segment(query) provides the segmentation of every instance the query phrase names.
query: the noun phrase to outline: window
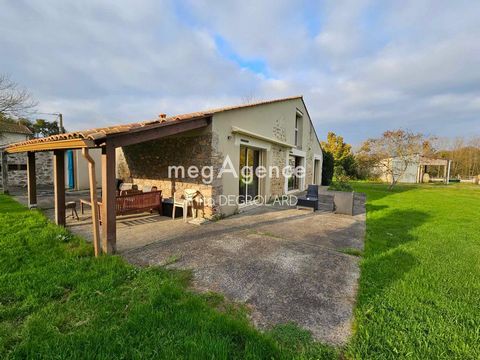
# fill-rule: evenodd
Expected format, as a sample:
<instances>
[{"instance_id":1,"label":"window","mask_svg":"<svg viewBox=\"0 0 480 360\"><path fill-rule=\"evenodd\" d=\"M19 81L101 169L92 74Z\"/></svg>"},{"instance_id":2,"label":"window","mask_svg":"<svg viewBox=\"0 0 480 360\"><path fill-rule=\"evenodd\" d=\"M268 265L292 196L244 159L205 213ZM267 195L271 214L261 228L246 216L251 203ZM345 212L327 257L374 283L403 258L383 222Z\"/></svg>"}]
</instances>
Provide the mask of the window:
<instances>
[{"instance_id":1,"label":"window","mask_svg":"<svg viewBox=\"0 0 480 360\"><path fill-rule=\"evenodd\" d=\"M294 144L298 150L302 148L302 144L303 124L303 113L301 113L297 108L295 122L294 135L295 139L294 140Z\"/></svg>"},{"instance_id":2,"label":"window","mask_svg":"<svg viewBox=\"0 0 480 360\"><path fill-rule=\"evenodd\" d=\"M25 164L8 164L8 171L26 171L27 169L27 165ZM1 169L1 164L0 167L0 173L2 168Z\"/></svg>"},{"instance_id":3,"label":"window","mask_svg":"<svg viewBox=\"0 0 480 360\"><path fill-rule=\"evenodd\" d=\"M239 199L240 203L245 203L254 200L257 195L259 195L259 179L256 174L256 170L260 164L260 151L243 145L240 145L240 161L239 172L240 176L239 183ZM242 172L242 169L246 167L249 171Z\"/></svg>"},{"instance_id":4,"label":"window","mask_svg":"<svg viewBox=\"0 0 480 360\"><path fill-rule=\"evenodd\" d=\"M293 173L288 177L288 191L290 191L300 189L300 178L296 176L295 169L300 166L302 166L302 158L298 156L289 155L289 159L288 164Z\"/></svg>"},{"instance_id":5,"label":"window","mask_svg":"<svg viewBox=\"0 0 480 360\"><path fill-rule=\"evenodd\" d=\"M299 121L298 117L296 117L295 122L295 146L298 146L298 119Z\"/></svg>"}]
</instances>

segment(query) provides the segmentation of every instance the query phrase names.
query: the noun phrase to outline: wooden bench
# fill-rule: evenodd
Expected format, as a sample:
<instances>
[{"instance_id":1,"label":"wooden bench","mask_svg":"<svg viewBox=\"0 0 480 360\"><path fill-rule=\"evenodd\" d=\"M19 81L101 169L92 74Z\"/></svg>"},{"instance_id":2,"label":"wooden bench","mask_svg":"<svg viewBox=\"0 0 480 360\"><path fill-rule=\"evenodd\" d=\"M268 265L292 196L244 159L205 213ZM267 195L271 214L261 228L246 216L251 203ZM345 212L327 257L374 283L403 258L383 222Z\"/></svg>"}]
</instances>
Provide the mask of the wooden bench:
<instances>
[{"instance_id":1,"label":"wooden bench","mask_svg":"<svg viewBox=\"0 0 480 360\"><path fill-rule=\"evenodd\" d=\"M161 216L162 214L162 193L161 189L156 191L146 192L139 192L116 196L115 209L117 215L123 215L143 212L157 210ZM103 205L100 201L98 204L101 210ZM100 210L100 215L102 212Z\"/></svg>"}]
</instances>

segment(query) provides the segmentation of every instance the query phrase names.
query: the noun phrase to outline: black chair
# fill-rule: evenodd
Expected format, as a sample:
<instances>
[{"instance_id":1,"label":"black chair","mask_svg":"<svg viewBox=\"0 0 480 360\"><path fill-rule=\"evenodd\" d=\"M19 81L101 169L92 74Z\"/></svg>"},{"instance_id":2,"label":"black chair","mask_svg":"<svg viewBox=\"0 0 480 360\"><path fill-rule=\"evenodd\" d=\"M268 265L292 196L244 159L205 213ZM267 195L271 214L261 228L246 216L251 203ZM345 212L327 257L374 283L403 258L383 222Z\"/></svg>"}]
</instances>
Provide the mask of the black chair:
<instances>
[{"instance_id":1,"label":"black chair","mask_svg":"<svg viewBox=\"0 0 480 360\"><path fill-rule=\"evenodd\" d=\"M308 185L307 192L306 196L304 196L298 197L297 202L297 208L312 208L314 211L318 210L318 185Z\"/></svg>"}]
</instances>

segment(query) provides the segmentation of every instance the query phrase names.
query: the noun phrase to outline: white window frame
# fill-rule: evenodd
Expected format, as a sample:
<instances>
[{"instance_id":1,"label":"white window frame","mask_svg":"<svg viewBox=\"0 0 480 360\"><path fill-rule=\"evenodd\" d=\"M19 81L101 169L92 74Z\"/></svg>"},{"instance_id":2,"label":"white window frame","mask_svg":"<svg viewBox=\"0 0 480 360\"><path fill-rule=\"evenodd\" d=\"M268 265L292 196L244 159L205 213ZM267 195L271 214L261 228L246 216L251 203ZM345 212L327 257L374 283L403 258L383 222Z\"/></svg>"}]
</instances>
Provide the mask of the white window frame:
<instances>
[{"instance_id":1,"label":"white window frame","mask_svg":"<svg viewBox=\"0 0 480 360\"><path fill-rule=\"evenodd\" d=\"M306 171L306 153L307 152L296 149L291 149L291 151L287 151L286 154L286 166L290 165L289 164L289 156L291 155L297 157L301 157L302 159L302 166L304 166ZM289 179L285 178L284 190L285 194L292 194L301 191L305 190L305 182L306 176L303 176L305 177L299 179L300 181L300 187L301 188L297 189L288 190L288 180Z\"/></svg>"}]
</instances>

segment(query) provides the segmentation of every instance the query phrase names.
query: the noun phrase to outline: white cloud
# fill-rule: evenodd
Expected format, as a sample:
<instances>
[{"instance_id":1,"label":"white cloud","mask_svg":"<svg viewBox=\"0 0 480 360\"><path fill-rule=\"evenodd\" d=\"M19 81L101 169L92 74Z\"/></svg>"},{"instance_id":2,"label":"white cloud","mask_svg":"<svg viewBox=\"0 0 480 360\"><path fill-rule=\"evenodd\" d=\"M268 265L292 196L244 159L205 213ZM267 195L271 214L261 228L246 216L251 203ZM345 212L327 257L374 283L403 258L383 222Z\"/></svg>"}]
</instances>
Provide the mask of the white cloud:
<instances>
[{"instance_id":1,"label":"white cloud","mask_svg":"<svg viewBox=\"0 0 480 360\"><path fill-rule=\"evenodd\" d=\"M203 0L182 2L149 0L134 3L126 0L66 2L58 0L34 1L23 0L3 3L0 15L0 69L31 90L40 102L40 111L63 112L70 129L147 119L163 112L172 114L235 103L247 97L264 98L303 94L321 137L329 130L340 131L349 141L358 142L364 137L373 136L388 128L401 126L441 135L459 135L479 131L480 55L480 3L468 1L452 1L415 0L386 2L356 1L261 1L247 0L242 2ZM215 35L220 35L242 59L264 61L270 71L266 76L222 56L215 43Z\"/></svg>"}]
</instances>

